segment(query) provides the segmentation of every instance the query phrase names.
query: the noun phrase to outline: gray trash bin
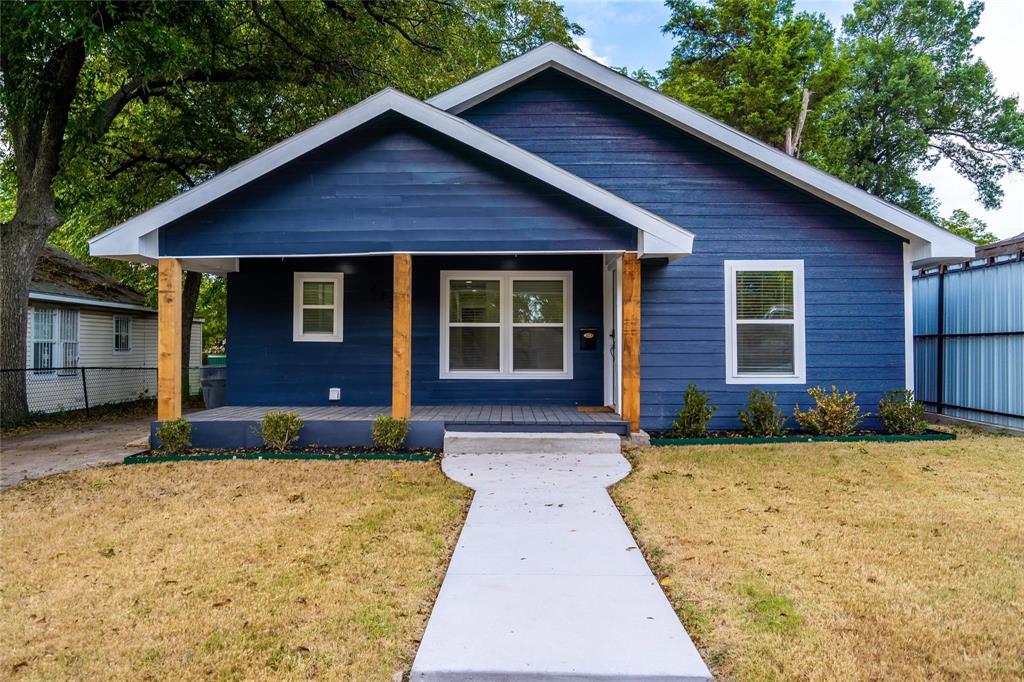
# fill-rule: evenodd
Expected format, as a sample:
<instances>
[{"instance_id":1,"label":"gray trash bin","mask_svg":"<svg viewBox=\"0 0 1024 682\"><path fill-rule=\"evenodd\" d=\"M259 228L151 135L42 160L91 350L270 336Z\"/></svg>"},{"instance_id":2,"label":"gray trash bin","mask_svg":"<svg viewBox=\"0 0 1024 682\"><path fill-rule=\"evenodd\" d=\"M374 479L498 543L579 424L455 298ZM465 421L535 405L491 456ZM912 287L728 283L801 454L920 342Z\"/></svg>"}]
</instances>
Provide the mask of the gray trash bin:
<instances>
[{"instance_id":1,"label":"gray trash bin","mask_svg":"<svg viewBox=\"0 0 1024 682\"><path fill-rule=\"evenodd\" d=\"M208 409L219 407L224 405L225 397L226 369L226 365L203 365L201 373L201 381L202 393L205 406Z\"/></svg>"}]
</instances>

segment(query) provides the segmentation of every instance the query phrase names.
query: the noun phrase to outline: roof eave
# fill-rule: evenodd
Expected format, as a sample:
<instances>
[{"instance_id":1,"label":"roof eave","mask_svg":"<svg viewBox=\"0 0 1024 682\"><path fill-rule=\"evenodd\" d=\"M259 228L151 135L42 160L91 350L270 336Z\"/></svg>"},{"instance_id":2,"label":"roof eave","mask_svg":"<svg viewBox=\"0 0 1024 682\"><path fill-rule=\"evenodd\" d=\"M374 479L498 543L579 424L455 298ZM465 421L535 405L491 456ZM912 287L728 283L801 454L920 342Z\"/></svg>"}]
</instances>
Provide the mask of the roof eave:
<instances>
[{"instance_id":1,"label":"roof eave","mask_svg":"<svg viewBox=\"0 0 1024 682\"><path fill-rule=\"evenodd\" d=\"M509 142L482 129L463 119L392 89L387 89L233 167L209 180L89 240L90 253L95 256L128 258L141 257L152 259L159 258L159 228L168 224L371 120L389 112L394 112L413 120L515 168L641 230L668 242L688 245L687 256L692 248L692 233Z\"/></svg>"},{"instance_id":2,"label":"roof eave","mask_svg":"<svg viewBox=\"0 0 1024 682\"><path fill-rule=\"evenodd\" d=\"M622 100L696 137L786 181L811 194L840 207L911 242L924 241L933 244L921 258L945 260L961 259L964 253L973 253L973 243L793 157L644 85L579 53L554 43L548 43L426 100L430 104L453 113L459 113L549 68L553 68Z\"/></svg>"}]
</instances>

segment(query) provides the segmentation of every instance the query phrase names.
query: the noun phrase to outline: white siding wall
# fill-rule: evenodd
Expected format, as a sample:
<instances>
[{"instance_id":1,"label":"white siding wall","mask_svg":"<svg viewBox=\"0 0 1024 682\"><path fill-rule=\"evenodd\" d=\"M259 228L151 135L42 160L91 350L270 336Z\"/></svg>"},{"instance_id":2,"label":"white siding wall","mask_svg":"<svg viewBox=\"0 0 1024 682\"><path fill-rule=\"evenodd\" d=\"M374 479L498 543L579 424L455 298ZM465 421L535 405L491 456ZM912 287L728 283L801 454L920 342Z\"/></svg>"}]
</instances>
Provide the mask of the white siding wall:
<instances>
[{"instance_id":1,"label":"white siding wall","mask_svg":"<svg viewBox=\"0 0 1024 682\"><path fill-rule=\"evenodd\" d=\"M121 369L86 369L86 381L90 406L156 397L157 337L157 315L139 312L96 309L79 309L79 368L125 368ZM39 376L28 373L26 380L30 412L44 412L84 408L84 398L81 373L68 376L51 375ZM126 315L132 318L131 350L127 352L114 352L113 320L115 315ZM202 362L202 323L193 323L190 351L191 364L197 367ZM32 367L32 315L34 307L62 307L58 305L34 304L29 309L26 367ZM199 369L190 370L189 388L192 395L200 394Z\"/></svg>"}]
</instances>

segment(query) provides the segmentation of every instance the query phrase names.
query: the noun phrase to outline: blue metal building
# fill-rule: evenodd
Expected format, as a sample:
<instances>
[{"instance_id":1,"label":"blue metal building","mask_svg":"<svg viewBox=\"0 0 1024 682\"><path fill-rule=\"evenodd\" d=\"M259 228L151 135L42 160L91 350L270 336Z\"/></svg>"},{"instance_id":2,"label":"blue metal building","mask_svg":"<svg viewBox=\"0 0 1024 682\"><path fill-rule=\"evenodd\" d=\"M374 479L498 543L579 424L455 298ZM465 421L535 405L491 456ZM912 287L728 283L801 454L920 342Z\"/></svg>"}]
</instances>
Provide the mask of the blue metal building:
<instances>
[{"instance_id":1,"label":"blue metal building","mask_svg":"<svg viewBox=\"0 0 1024 682\"><path fill-rule=\"evenodd\" d=\"M919 271L914 280L915 391L918 398L926 402L930 412L1024 430L1024 238L1023 234L977 249L976 259Z\"/></svg>"}]
</instances>

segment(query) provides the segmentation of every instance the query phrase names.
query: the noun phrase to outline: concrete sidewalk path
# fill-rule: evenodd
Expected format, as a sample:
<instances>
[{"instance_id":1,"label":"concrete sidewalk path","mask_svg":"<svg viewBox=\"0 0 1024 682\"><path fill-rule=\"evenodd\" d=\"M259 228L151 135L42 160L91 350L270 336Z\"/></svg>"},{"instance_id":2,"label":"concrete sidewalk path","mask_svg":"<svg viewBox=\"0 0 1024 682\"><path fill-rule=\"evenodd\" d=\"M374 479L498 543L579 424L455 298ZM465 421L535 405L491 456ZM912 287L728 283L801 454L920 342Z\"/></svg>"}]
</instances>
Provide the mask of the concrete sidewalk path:
<instances>
[{"instance_id":1,"label":"concrete sidewalk path","mask_svg":"<svg viewBox=\"0 0 1024 682\"><path fill-rule=\"evenodd\" d=\"M711 676L641 554L605 488L627 475L630 464L619 454L500 454L445 455L442 465L447 475L477 491L412 669L412 680L447 680L709 680Z\"/></svg>"}]
</instances>

